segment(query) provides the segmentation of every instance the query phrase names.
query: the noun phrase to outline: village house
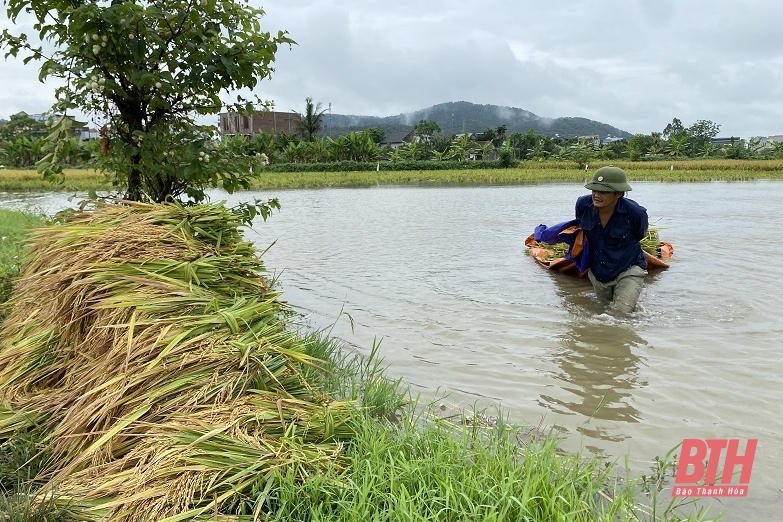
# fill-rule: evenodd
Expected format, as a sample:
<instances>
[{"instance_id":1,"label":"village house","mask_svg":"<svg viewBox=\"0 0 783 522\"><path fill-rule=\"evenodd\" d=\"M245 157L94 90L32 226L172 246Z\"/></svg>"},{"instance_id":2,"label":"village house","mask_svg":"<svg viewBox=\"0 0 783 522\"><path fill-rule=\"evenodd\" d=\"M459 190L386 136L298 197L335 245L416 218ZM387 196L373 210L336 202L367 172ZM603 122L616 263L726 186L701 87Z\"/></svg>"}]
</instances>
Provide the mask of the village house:
<instances>
[{"instance_id":1,"label":"village house","mask_svg":"<svg viewBox=\"0 0 783 522\"><path fill-rule=\"evenodd\" d=\"M578 143L585 145L591 145L597 147L601 145L601 140L599 135L591 135L587 136L578 136Z\"/></svg>"},{"instance_id":2,"label":"village house","mask_svg":"<svg viewBox=\"0 0 783 522\"><path fill-rule=\"evenodd\" d=\"M482 160L487 161L492 161L498 159L498 154L497 150L493 145L492 140L485 140L483 141L476 141L472 142L473 147L469 154L468 159L476 161Z\"/></svg>"},{"instance_id":3,"label":"village house","mask_svg":"<svg viewBox=\"0 0 783 522\"><path fill-rule=\"evenodd\" d=\"M382 138L379 144L381 147L386 146L390 146L393 150L407 143L410 143L414 141L414 129L409 130L397 131L390 132Z\"/></svg>"},{"instance_id":4,"label":"village house","mask_svg":"<svg viewBox=\"0 0 783 522\"><path fill-rule=\"evenodd\" d=\"M222 136L249 135L261 132L274 135L283 134L290 135L297 134L299 130L300 115L294 112L266 111L256 111L251 114L244 114L235 112L219 113L219 130Z\"/></svg>"},{"instance_id":5,"label":"village house","mask_svg":"<svg viewBox=\"0 0 783 522\"><path fill-rule=\"evenodd\" d=\"M602 145L606 144L610 144L619 141L621 141L625 138L616 137L609 134L607 134L606 138L600 141Z\"/></svg>"},{"instance_id":6,"label":"village house","mask_svg":"<svg viewBox=\"0 0 783 522\"><path fill-rule=\"evenodd\" d=\"M770 149L773 147L773 143L783 143L783 135L775 135L762 138L759 144L762 149Z\"/></svg>"},{"instance_id":7,"label":"village house","mask_svg":"<svg viewBox=\"0 0 783 522\"><path fill-rule=\"evenodd\" d=\"M91 141L100 139L100 134L99 130L84 126L86 127L77 127L72 129L77 138L80 142Z\"/></svg>"},{"instance_id":8,"label":"village house","mask_svg":"<svg viewBox=\"0 0 783 522\"><path fill-rule=\"evenodd\" d=\"M743 147L745 146L745 140L738 137L734 137L718 138L711 138L710 143L718 148L726 146L731 146L736 144Z\"/></svg>"}]
</instances>

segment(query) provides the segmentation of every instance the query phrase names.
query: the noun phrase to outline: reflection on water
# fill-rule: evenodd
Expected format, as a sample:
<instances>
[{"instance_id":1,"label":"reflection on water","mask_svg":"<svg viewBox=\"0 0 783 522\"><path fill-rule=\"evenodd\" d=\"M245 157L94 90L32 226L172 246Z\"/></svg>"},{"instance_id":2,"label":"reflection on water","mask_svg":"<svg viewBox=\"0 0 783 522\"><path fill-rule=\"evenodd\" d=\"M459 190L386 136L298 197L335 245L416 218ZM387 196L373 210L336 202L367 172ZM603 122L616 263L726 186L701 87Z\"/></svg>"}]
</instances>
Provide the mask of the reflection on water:
<instances>
[{"instance_id":1,"label":"reflection on water","mask_svg":"<svg viewBox=\"0 0 783 522\"><path fill-rule=\"evenodd\" d=\"M594 419L622 422L640 422L642 414L631 403L634 390L647 384L639 376L639 356L635 353L638 347L644 346L648 343L636 333L628 318L617 318L607 314L603 305L595 299L589 282L561 274L551 274L556 286L556 290L569 314L566 331L562 334L560 345L552 358L559 368L555 375L562 383L561 390L567 392L570 398L560 398L547 394L540 394L541 403L556 413L567 413L583 415L587 420L577 428L584 436L620 442L629 436L627 430L610 432L593 422Z\"/></svg>"}]
</instances>

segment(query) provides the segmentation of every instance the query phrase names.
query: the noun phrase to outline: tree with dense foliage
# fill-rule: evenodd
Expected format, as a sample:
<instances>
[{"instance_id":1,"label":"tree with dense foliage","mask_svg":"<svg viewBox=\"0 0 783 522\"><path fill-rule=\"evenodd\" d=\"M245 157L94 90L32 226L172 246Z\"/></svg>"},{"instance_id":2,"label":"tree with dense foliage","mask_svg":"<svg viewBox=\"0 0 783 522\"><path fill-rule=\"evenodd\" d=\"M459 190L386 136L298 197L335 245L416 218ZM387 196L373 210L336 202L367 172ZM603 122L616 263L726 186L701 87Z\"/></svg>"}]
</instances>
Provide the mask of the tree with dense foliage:
<instances>
[{"instance_id":1,"label":"tree with dense foliage","mask_svg":"<svg viewBox=\"0 0 783 522\"><path fill-rule=\"evenodd\" d=\"M220 94L240 89L253 89L261 79L268 77L279 45L294 43L283 30L274 35L262 30L260 21L265 11L236 0L170 0L163 2L140 0L4 0L9 20L14 24L23 10L35 16L34 29L54 50L49 54L29 41L26 33L15 35L5 29L0 37L0 44L11 57L26 53L25 61L41 59L40 79L62 79L65 84L58 88L52 113L62 115L78 109L102 123L103 153L99 160L101 168L113 174L129 199L161 201L185 195L196 201L204 200L207 187L221 186L229 191L249 187L252 163L213 145L213 127L196 124L199 117L216 114L224 108ZM49 178L62 177L61 160L67 156L73 121L63 115L51 130L44 158L38 168ZM238 96L231 109L248 112L265 101Z\"/></svg>"},{"instance_id":2,"label":"tree with dense foliage","mask_svg":"<svg viewBox=\"0 0 783 522\"><path fill-rule=\"evenodd\" d=\"M529 157L531 159L535 159L539 161L543 160L550 155L550 151L547 150L543 139L541 139L534 144L533 148L530 152Z\"/></svg>"},{"instance_id":3,"label":"tree with dense foliage","mask_svg":"<svg viewBox=\"0 0 783 522\"><path fill-rule=\"evenodd\" d=\"M576 168L587 170L590 161L595 155L595 147L592 143L585 140L580 140L564 148L562 151L564 158L569 159L575 163Z\"/></svg>"},{"instance_id":4,"label":"tree with dense foliage","mask_svg":"<svg viewBox=\"0 0 783 522\"><path fill-rule=\"evenodd\" d=\"M686 130L679 118L673 118L672 122L667 125L662 132L662 135L665 140L668 140L673 137L678 137L687 134Z\"/></svg>"},{"instance_id":5,"label":"tree with dense foliage","mask_svg":"<svg viewBox=\"0 0 783 522\"><path fill-rule=\"evenodd\" d=\"M639 160L643 156L649 154L654 146L654 138L652 135L636 134L626 142L626 149L629 153L629 158L633 161Z\"/></svg>"},{"instance_id":6,"label":"tree with dense foliage","mask_svg":"<svg viewBox=\"0 0 783 522\"><path fill-rule=\"evenodd\" d=\"M429 120L425 120L421 119L414 127L415 135L430 138L435 134L441 132L441 128L436 121Z\"/></svg>"},{"instance_id":7,"label":"tree with dense foliage","mask_svg":"<svg viewBox=\"0 0 783 522\"><path fill-rule=\"evenodd\" d=\"M47 129L44 123L22 112L11 116L9 120L0 125L0 164L15 167L29 167L41 158L41 136L47 135Z\"/></svg>"},{"instance_id":8,"label":"tree with dense foliage","mask_svg":"<svg viewBox=\"0 0 783 522\"><path fill-rule=\"evenodd\" d=\"M382 141L385 136L385 132L381 128L377 127L371 127L363 131L369 134L374 142L378 144Z\"/></svg>"},{"instance_id":9,"label":"tree with dense foliage","mask_svg":"<svg viewBox=\"0 0 783 522\"><path fill-rule=\"evenodd\" d=\"M695 152L703 149L704 145L711 142L718 134L720 129L720 125L708 120L697 120L695 123L686 129L692 151Z\"/></svg>"},{"instance_id":10,"label":"tree with dense foliage","mask_svg":"<svg viewBox=\"0 0 783 522\"><path fill-rule=\"evenodd\" d=\"M30 116L23 112L10 116L9 120L0 125L0 144L7 141L25 137L29 138L46 136L47 132L47 128L45 123Z\"/></svg>"},{"instance_id":11,"label":"tree with dense foliage","mask_svg":"<svg viewBox=\"0 0 783 522\"><path fill-rule=\"evenodd\" d=\"M662 136L662 133L658 132L653 132L650 134L651 142L649 148L649 154L654 155L659 155L664 151L665 147Z\"/></svg>"},{"instance_id":12,"label":"tree with dense foliage","mask_svg":"<svg viewBox=\"0 0 783 522\"><path fill-rule=\"evenodd\" d=\"M326 148L328 152L328 158L332 161L375 161L379 159L380 155L380 148L369 133L363 132L361 133L351 132L348 134L337 137L337 139L327 138L326 144Z\"/></svg>"},{"instance_id":13,"label":"tree with dense foliage","mask_svg":"<svg viewBox=\"0 0 783 522\"><path fill-rule=\"evenodd\" d=\"M12 167L24 168L28 168L34 165L42 156L42 139L38 137L23 136L15 139L6 141L0 151L2 151L2 163Z\"/></svg>"},{"instance_id":14,"label":"tree with dense foliage","mask_svg":"<svg viewBox=\"0 0 783 522\"><path fill-rule=\"evenodd\" d=\"M305 113L299 113L299 131L302 138L309 142L314 141L317 135L323 127L325 114L327 109L322 109L322 103L314 104L312 97L306 97Z\"/></svg>"},{"instance_id":15,"label":"tree with dense foliage","mask_svg":"<svg viewBox=\"0 0 783 522\"><path fill-rule=\"evenodd\" d=\"M532 128L530 130L523 134L514 131L508 138L511 145L515 152L515 157L518 159L526 159L530 151L532 151L539 138L539 137Z\"/></svg>"},{"instance_id":16,"label":"tree with dense foliage","mask_svg":"<svg viewBox=\"0 0 783 522\"><path fill-rule=\"evenodd\" d=\"M730 141L730 145L722 147L721 152L725 158L730 159L747 159L749 154L747 149L743 141L737 138L732 137Z\"/></svg>"},{"instance_id":17,"label":"tree with dense foliage","mask_svg":"<svg viewBox=\"0 0 783 522\"><path fill-rule=\"evenodd\" d=\"M497 139L497 133L495 128L487 128L484 132L480 134L476 137L477 141L493 141Z\"/></svg>"},{"instance_id":18,"label":"tree with dense foliage","mask_svg":"<svg viewBox=\"0 0 783 522\"><path fill-rule=\"evenodd\" d=\"M496 137L493 141L493 143L496 147L500 147L504 145L506 139L507 131L507 125L503 124L496 128L495 133Z\"/></svg>"},{"instance_id":19,"label":"tree with dense foliage","mask_svg":"<svg viewBox=\"0 0 783 522\"><path fill-rule=\"evenodd\" d=\"M432 136L428 144L432 152L436 152L444 153L450 148L452 141L451 137L443 134Z\"/></svg>"}]
</instances>

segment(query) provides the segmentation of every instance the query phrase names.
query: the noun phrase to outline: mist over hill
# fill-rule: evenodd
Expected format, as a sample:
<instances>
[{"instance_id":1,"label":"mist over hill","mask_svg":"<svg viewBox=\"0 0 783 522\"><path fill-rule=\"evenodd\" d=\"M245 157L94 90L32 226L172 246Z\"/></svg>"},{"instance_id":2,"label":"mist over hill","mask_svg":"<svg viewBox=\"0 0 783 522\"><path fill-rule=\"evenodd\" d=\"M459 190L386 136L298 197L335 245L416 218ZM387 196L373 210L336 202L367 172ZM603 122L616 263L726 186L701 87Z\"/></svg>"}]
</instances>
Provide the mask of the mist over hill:
<instances>
[{"instance_id":1,"label":"mist over hill","mask_svg":"<svg viewBox=\"0 0 783 522\"><path fill-rule=\"evenodd\" d=\"M455 134L465 132L481 133L489 128L495 129L502 125L506 125L508 135L514 132L524 133L532 129L535 133L553 136L556 134L565 138L577 136L596 135L603 137L610 135L629 139L632 134L605 123L579 117L544 118L523 109L494 105L481 105L463 101L443 103L410 113L385 117L333 114L325 114L325 124L324 133L329 136L335 136L372 127L378 127L388 133L411 129L421 120L431 120L436 122L445 134Z\"/></svg>"}]
</instances>

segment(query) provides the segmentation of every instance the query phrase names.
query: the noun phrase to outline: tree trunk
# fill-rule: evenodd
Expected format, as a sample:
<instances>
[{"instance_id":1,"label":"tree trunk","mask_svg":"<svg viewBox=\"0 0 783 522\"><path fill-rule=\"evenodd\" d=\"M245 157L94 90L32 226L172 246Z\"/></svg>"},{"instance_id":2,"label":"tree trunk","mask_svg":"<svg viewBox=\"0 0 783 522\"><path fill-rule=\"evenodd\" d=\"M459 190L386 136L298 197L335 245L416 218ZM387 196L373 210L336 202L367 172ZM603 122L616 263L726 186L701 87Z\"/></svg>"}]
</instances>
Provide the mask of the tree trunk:
<instances>
[{"instance_id":1,"label":"tree trunk","mask_svg":"<svg viewBox=\"0 0 783 522\"><path fill-rule=\"evenodd\" d=\"M142 201L142 187L141 172L135 160L128 177L128 186L126 198L132 201Z\"/></svg>"},{"instance_id":2,"label":"tree trunk","mask_svg":"<svg viewBox=\"0 0 783 522\"><path fill-rule=\"evenodd\" d=\"M143 111L140 103L135 100L129 102L123 99L123 102L117 102L121 116L127 127L127 135L123 141L132 145L134 141L135 132L143 130ZM131 166L127 178L127 191L126 198L132 201L142 201L143 197L142 174L139 165L141 161L140 153L138 151L131 157Z\"/></svg>"}]
</instances>

